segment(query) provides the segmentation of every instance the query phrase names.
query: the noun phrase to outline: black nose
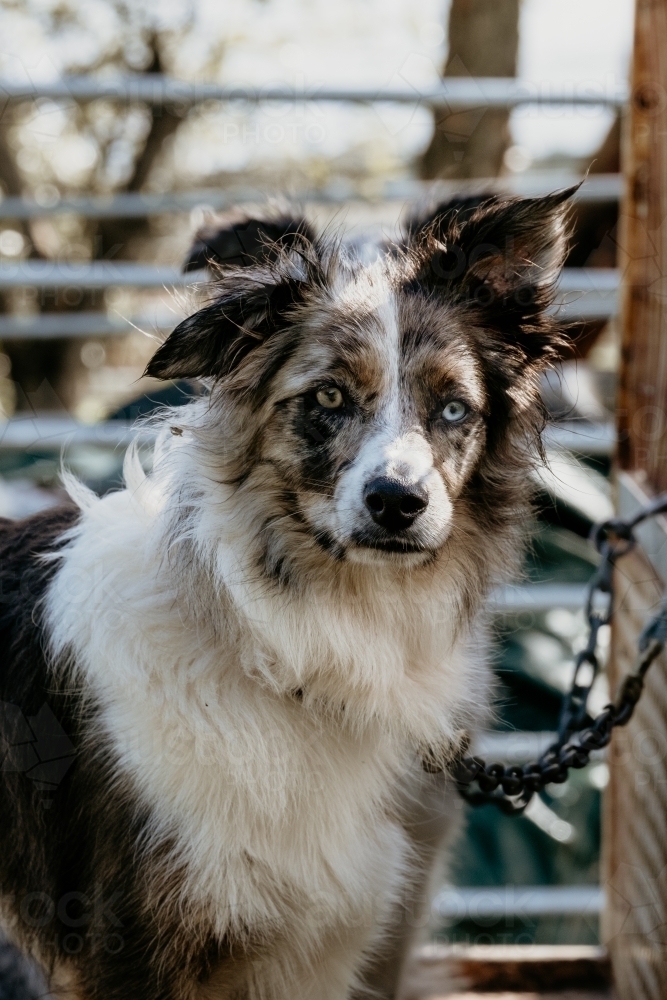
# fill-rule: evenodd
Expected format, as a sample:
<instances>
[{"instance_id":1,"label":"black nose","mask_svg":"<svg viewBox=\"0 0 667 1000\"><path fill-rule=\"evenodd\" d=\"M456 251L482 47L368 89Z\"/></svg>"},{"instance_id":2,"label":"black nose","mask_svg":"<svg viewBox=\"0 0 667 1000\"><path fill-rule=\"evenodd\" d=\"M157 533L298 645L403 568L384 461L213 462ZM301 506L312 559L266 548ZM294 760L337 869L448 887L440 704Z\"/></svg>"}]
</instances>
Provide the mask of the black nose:
<instances>
[{"instance_id":1,"label":"black nose","mask_svg":"<svg viewBox=\"0 0 667 1000\"><path fill-rule=\"evenodd\" d=\"M398 480L387 477L377 477L367 484L364 493L364 501L374 521L389 531L395 532L408 528L428 505L428 494L420 484L406 484Z\"/></svg>"}]
</instances>

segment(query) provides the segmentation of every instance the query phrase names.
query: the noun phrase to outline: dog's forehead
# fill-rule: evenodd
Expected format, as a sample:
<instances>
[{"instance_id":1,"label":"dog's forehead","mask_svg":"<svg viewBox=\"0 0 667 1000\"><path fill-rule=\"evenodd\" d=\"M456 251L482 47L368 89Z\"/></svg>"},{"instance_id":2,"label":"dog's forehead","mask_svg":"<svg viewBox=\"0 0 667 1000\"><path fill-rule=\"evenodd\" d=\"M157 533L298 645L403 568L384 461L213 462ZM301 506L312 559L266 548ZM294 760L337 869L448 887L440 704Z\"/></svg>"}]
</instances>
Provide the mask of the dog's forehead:
<instances>
[{"instance_id":1,"label":"dog's forehead","mask_svg":"<svg viewBox=\"0 0 667 1000\"><path fill-rule=\"evenodd\" d=\"M473 400L482 402L484 394L481 368L466 336L464 324L454 310L405 293L396 277L395 264L375 263L338 276L332 284L312 296L301 318L299 344L277 376L276 389L281 393L298 392L305 384L344 372L363 392L378 396L400 382L404 391L409 391L412 382L440 386L448 384L464 385Z\"/></svg>"},{"instance_id":2,"label":"dog's forehead","mask_svg":"<svg viewBox=\"0 0 667 1000\"><path fill-rule=\"evenodd\" d=\"M300 314L298 345L291 350L289 359L278 374L277 383L281 391L298 391L303 384L336 372L344 374L371 393L381 392L391 372L396 370L400 348L397 305L394 287L382 267L374 266L340 269L326 287L313 290Z\"/></svg>"}]
</instances>

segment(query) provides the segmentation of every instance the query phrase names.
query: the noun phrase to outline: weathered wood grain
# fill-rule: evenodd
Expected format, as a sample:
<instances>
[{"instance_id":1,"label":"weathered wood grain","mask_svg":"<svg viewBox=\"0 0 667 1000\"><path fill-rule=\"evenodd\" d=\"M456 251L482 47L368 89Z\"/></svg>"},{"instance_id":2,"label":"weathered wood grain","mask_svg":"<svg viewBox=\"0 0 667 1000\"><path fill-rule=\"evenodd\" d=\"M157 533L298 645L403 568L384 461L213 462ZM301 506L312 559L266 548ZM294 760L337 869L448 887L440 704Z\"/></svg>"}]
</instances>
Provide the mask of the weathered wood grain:
<instances>
[{"instance_id":1,"label":"weathered wood grain","mask_svg":"<svg viewBox=\"0 0 667 1000\"><path fill-rule=\"evenodd\" d=\"M614 978L620 1000L656 1000L667 996L667 660L663 654L651 667L643 695L628 726L614 732L609 754L610 780L605 803L604 869L607 904L603 919L603 934L612 958ZM610 683L614 691L623 676L633 670L637 654L637 638L648 616L655 610L662 596L663 584L644 552L638 550L623 558L616 572L617 597L610 664Z\"/></svg>"},{"instance_id":2,"label":"weathered wood grain","mask_svg":"<svg viewBox=\"0 0 667 1000\"><path fill-rule=\"evenodd\" d=\"M619 263L622 275L621 311L622 353L619 387L617 468L625 471L647 499L667 489L667 0L637 0L630 108L625 122L624 155L625 195L622 204L619 237ZM615 731L610 750L610 782L604 808L603 862L607 901L602 933L609 949L619 1000L658 1000L667 996L667 662L663 655L651 668L643 695L628 727ZM638 635L661 596L664 584L649 557L656 554L640 548L622 560L616 571L617 591L610 666L612 691L636 662ZM664 533L664 524L650 530Z\"/></svg>"},{"instance_id":3,"label":"weathered wood grain","mask_svg":"<svg viewBox=\"0 0 667 1000\"><path fill-rule=\"evenodd\" d=\"M659 492L667 489L667 258L667 6L664 0L637 0L631 102L625 123L623 162L625 185L619 228L619 264L623 279L621 299L622 345L619 402L619 464L622 469L645 469L652 487Z\"/></svg>"},{"instance_id":4,"label":"weathered wood grain","mask_svg":"<svg viewBox=\"0 0 667 1000\"><path fill-rule=\"evenodd\" d=\"M400 1000L432 1000L449 997L477 996L491 992L496 999L503 996L538 997L544 990L555 991L577 990L579 997L586 990L604 994L610 980L609 960L605 949L588 946L550 945L485 945L477 946L455 945L427 945L416 951L411 967L409 980L402 987Z\"/></svg>"}]
</instances>

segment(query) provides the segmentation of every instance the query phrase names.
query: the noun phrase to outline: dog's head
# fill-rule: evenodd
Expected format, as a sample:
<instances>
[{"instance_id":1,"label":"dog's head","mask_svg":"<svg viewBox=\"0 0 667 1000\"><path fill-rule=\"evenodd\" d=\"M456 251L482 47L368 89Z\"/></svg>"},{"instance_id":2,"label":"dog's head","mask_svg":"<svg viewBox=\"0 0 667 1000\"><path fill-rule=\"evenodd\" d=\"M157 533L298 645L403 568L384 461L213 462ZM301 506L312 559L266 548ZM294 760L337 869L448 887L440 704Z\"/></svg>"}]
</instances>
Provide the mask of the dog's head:
<instances>
[{"instance_id":1,"label":"dog's head","mask_svg":"<svg viewBox=\"0 0 667 1000\"><path fill-rule=\"evenodd\" d=\"M275 537L294 532L316 549L348 561L419 563L433 559L453 536L483 529L491 534L524 514L519 499L525 492L527 439L540 424L539 373L555 358L559 334L548 313L566 248L566 193L539 199L496 199L454 203L411 225L404 239L371 265L356 263L336 241L315 240L301 220L291 220L282 238L240 267L217 267L209 304L180 324L152 358L146 374L162 379L201 378L211 385L210 420L235 412L235 433L243 438L242 454L227 440L249 503L263 510L262 531L272 536L265 549L280 552Z\"/></svg>"}]
</instances>

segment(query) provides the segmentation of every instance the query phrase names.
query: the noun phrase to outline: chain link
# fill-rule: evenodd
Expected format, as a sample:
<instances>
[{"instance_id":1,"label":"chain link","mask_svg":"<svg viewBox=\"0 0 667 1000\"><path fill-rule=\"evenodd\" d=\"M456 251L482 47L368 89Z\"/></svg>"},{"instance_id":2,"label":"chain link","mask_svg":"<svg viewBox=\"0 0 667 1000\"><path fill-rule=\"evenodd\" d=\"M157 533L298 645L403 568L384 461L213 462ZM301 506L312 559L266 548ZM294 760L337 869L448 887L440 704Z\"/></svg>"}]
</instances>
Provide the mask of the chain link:
<instances>
[{"instance_id":1,"label":"chain link","mask_svg":"<svg viewBox=\"0 0 667 1000\"><path fill-rule=\"evenodd\" d=\"M558 724L557 739L538 760L522 766L488 763L477 757L461 757L448 767L463 798L472 805L493 804L507 814L521 814L535 793L542 791L547 784L566 782L570 768L582 768L588 764L591 753L608 745L614 727L627 724L641 695L646 672L667 643L667 593L658 611L649 621L640 636L638 644L639 653L634 673L627 676L622 683L615 701L607 706L593 721L588 720L586 708L589 695L600 666L597 652L600 627L611 623L614 603L613 574L616 561L636 546L634 528L646 519L667 511L667 494L641 509L631 520L611 519L592 529L591 539L600 554L600 563L589 584L585 609L589 629L586 647L576 657L571 688L564 697ZM425 760L424 768L430 771L431 765Z\"/></svg>"}]
</instances>

